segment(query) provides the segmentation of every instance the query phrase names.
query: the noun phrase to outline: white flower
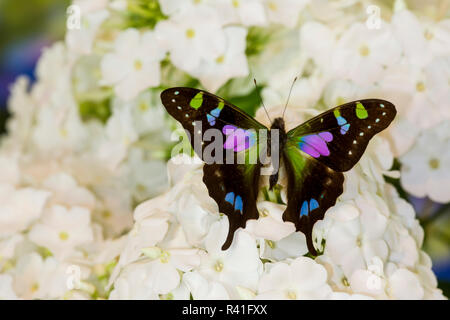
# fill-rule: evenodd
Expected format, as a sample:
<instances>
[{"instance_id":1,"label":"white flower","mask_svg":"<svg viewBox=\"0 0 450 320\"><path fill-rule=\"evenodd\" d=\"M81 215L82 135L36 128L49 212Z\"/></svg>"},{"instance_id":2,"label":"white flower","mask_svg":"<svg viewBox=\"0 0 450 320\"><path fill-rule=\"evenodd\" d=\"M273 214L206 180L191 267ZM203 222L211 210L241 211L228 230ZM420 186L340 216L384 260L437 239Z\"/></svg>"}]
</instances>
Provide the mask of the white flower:
<instances>
[{"instance_id":1,"label":"white flower","mask_svg":"<svg viewBox=\"0 0 450 320\"><path fill-rule=\"evenodd\" d=\"M73 5L78 6L80 10L80 29L72 28L67 30L66 36L65 40L68 48L73 52L79 54L90 54L92 50L92 46L97 32L100 26L109 15L109 13L105 8L108 3L107 0L94 1L84 0L73 1Z\"/></svg>"},{"instance_id":2,"label":"white flower","mask_svg":"<svg viewBox=\"0 0 450 320\"><path fill-rule=\"evenodd\" d=\"M33 133L32 139L35 144L42 152L47 154L52 153L58 156L67 152L72 152L80 150L85 144L85 142L88 136L77 110L71 110L64 114L60 111L58 117L54 114L58 112L52 108L45 108L40 110L36 117L36 126ZM67 100L63 102L67 105L75 102Z\"/></svg>"},{"instance_id":3,"label":"white flower","mask_svg":"<svg viewBox=\"0 0 450 320\"><path fill-rule=\"evenodd\" d=\"M15 186L20 182L21 174L17 159L15 157L4 155L0 155L0 184L6 184L10 185Z\"/></svg>"},{"instance_id":4,"label":"white flower","mask_svg":"<svg viewBox=\"0 0 450 320\"><path fill-rule=\"evenodd\" d=\"M202 181L202 175L200 171L195 171L186 175L179 185L175 187L169 195L170 201L169 209L175 216L178 222L182 227L188 243L194 246L199 246L207 235L213 223L218 220L217 210L217 204L209 196L206 187Z\"/></svg>"},{"instance_id":5,"label":"white flower","mask_svg":"<svg viewBox=\"0 0 450 320\"><path fill-rule=\"evenodd\" d=\"M246 231L258 238L260 238L260 254L262 258L274 260L282 260L288 258L293 258L307 253L306 239L303 233L299 232L295 232L295 227L292 223L284 222L282 219L282 214L285 209L285 205L280 205L270 202L258 202L258 209L261 215L258 220L248 220L246 226Z\"/></svg>"},{"instance_id":6,"label":"white flower","mask_svg":"<svg viewBox=\"0 0 450 320\"><path fill-rule=\"evenodd\" d=\"M126 166L126 170L128 173L130 187L133 191L134 197L137 201L142 201L159 194L167 189L168 184L167 182L166 165L162 160L149 159L149 156L144 154L144 150L137 148L132 148L129 153L129 158Z\"/></svg>"},{"instance_id":7,"label":"white flower","mask_svg":"<svg viewBox=\"0 0 450 320\"><path fill-rule=\"evenodd\" d=\"M114 289L111 293L109 299L117 299L189 299L189 293L188 288L182 283L180 283L180 274L178 270L189 270L191 267L182 262L183 258L174 264L165 259L177 260L176 255L179 258L185 256L182 252L181 255L175 254L175 257L171 257L165 252L163 256L160 255L156 260L150 261L142 261L128 265L122 272L120 276L114 283ZM147 250L147 254L152 253L156 253L155 247Z\"/></svg>"},{"instance_id":8,"label":"white flower","mask_svg":"<svg viewBox=\"0 0 450 320\"><path fill-rule=\"evenodd\" d=\"M133 228L128 234L128 238L125 246L120 256L120 259L115 269L110 278L110 284L114 281L122 268L135 261L141 256L143 248L154 246L163 239L167 232L169 227L169 223L168 221L170 216L165 210L167 203L166 197L161 196L142 203L135 209L134 216L136 222Z\"/></svg>"},{"instance_id":9,"label":"white flower","mask_svg":"<svg viewBox=\"0 0 450 320\"><path fill-rule=\"evenodd\" d=\"M300 12L310 0L264 0L267 16L269 21L274 23L281 24L285 26L290 28L294 27L297 23Z\"/></svg>"},{"instance_id":10,"label":"white flower","mask_svg":"<svg viewBox=\"0 0 450 320\"><path fill-rule=\"evenodd\" d=\"M19 298L26 299L53 299L63 297L64 293L69 290L67 283L68 281L67 266L60 263L52 257L50 257L44 260L36 253L30 253L19 258L17 265L14 271L14 275L13 288Z\"/></svg>"},{"instance_id":11,"label":"white flower","mask_svg":"<svg viewBox=\"0 0 450 320\"><path fill-rule=\"evenodd\" d=\"M59 205L54 205L47 211L44 214L41 222L34 225L29 234L29 239L39 245L49 249L56 257L66 257L73 253L72 251L79 246L93 241L93 232L91 228L90 213L88 209L81 207L73 207L69 209Z\"/></svg>"},{"instance_id":12,"label":"white flower","mask_svg":"<svg viewBox=\"0 0 450 320\"><path fill-rule=\"evenodd\" d=\"M274 241L278 241L282 239L295 232L295 226L291 223L282 221L282 215L286 207L283 205L276 204L272 202L262 201L258 203L258 210L260 213L260 217L256 220L252 219L247 221L246 226L246 231L252 234L256 237L267 239Z\"/></svg>"},{"instance_id":13,"label":"white flower","mask_svg":"<svg viewBox=\"0 0 450 320\"><path fill-rule=\"evenodd\" d=\"M387 224L387 217L382 213L388 209L381 199L368 194L355 199L356 208L349 203L344 202L332 208L326 217L334 220L334 224L329 229L326 239L325 254L329 256L337 264L342 266L345 275L348 277L357 269L362 269L366 268L367 261L374 256L378 256L385 260L389 251L386 243L382 237L385 231Z\"/></svg>"},{"instance_id":14,"label":"white flower","mask_svg":"<svg viewBox=\"0 0 450 320\"><path fill-rule=\"evenodd\" d=\"M43 181L43 187L52 192L51 203L52 203L70 206L79 206L91 209L92 210L94 209L96 204L96 200L94 196L90 191L85 188L78 185L76 180L71 176L63 172L49 176L46 180Z\"/></svg>"},{"instance_id":15,"label":"white flower","mask_svg":"<svg viewBox=\"0 0 450 320\"><path fill-rule=\"evenodd\" d=\"M215 5L223 17L225 23L239 23L245 26L249 26L256 25L261 26L266 24L267 20L265 9L262 0L220 0L216 1Z\"/></svg>"},{"instance_id":16,"label":"white flower","mask_svg":"<svg viewBox=\"0 0 450 320\"><path fill-rule=\"evenodd\" d=\"M199 78L203 86L208 90L214 92L218 89L231 78L247 76L249 72L246 55L245 56L247 30L241 27L228 27L224 29L227 45L225 52L214 60L204 60L197 70L190 72Z\"/></svg>"},{"instance_id":17,"label":"white flower","mask_svg":"<svg viewBox=\"0 0 450 320\"><path fill-rule=\"evenodd\" d=\"M141 34L137 29L127 29L116 38L114 45L114 51L105 55L102 60L101 64L102 76L102 84L107 85L114 85L115 92L117 96L125 100L130 100L143 90L149 87L159 86L160 80L160 61L164 58L165 52L159 44L157 37L152 31L147 31Z\"/></svg>"},{"instance_id":18,"label":"white flower","mask_svg":"<svg viewBox=\"0 0 450 320\"><path fill-rule=\"evenodd\" d=\"M336 42L336 36L332 29L324 24L314 21L308 21L299 29L300 43L301 48L303 48L302 53L308 58L312 59L317 67L322 69L326 72L330 72L332 55ZM317 39L321 39L321 41L317 41Z\"/></svg>"},{"instance_id":19,"label":"white flower","mask_svg":"<svg viewBox=\"0 0 450 320\"><path fill-rule=\"evenodd\" d=\"M136 299L144 300L153 299L157 299L158 295L152 290L151 285L152 283L148 284L147 277L148 277L151 265L148 263L137 263L133 264L130 264L114 284L114 290L110 294L109 299L115 300ZM176 286L176 284L172 284L171 278L165 284L171 286Z\"/></svg>"},{"instance_id":20,"label":"white flower","mask_svg":"<svg viewBox=\"0 0 450 320\"><path fill-rule=\"evenodd\" d=\"M383 261L379 257L375 256L370 261L368 265L367 269L359 269L354 271L349 280L349 284L353 292L364 294L378 298L382 299L386 297L385 293L386 281L384 273L384 268Z\"/></svg>"},{"instance_id":21,"label":"white flower","mask_svg":"<svg viewBox=\"0 0 450 320\"><path fill-rule=\"evenodd\" d=\"M396 270L389 278L389 293L392 298L399 299L404 299L413 300L422 299L424 295L424 290L420 283L418 276L406 269L401 269Z\"/></svg>"},{"instance_id":22,"label":"white flower","mask_svg":"<svg viewBox=\"0 0 450 320\"><path fill-rule=\"evenodd\" d=\"M8 134L4 139L9 142L9 147L14 149L20 147L25 142L29 135L31 130L33 121L35 104L33 102L32 98L28 92L29 80L26 76L19 76L10 89L10 95L8 99L8 109L12 116L10 118L7 123ZM8 145L4 142L5 145Z\"/></svg>"},{"instance_id":23,"label":"white flower","mask_svg":"<svg viewBox=\"0 0 450 320\"><path fill-rule=\"evenodd\" d=\"M18 233L19 234L14 234L13 236L6 238L0 241L0 269L6 265L8 264L10 259L14 258L16 249L19 245L23 243L24 237L22 234Z\"/></svg>"},{"instance_id":24,"label":"white flower","mask_svg":"<svg viewBox=\"0 0 450 320\"><path fill-rule=\"evenodd\" d=\"M10 275L4 274L0 274L0 300L14 300L18 298L15 293L12 286L13 280L13 279Z\"/></svg>"},{"instance_id":25,"label":"white flower","mask_svg":"<svg viewBox=\"0 0 450 320\"><path fill-rule=\"evenodd\" d=\"M159 92L155 92L152 90L147 90L138 95L135 99L125 104L124 108L131 108L136 130L140 136L148 134L158 134L158 139L168 135L169 130L167 130L168 123L166 120L166 111L162 105ZM119 105L122 101L118 101Z\"/></svg>"},{"instance_id":26,"label":"white flower","mask_svg":"<svg viewBox=\"0 0 450 320\"><path fill-rule=\"evenodd\" d=\"M392 19L392 23L393 29L397 37L403 46L403 50L412 65L420 66L424 66L430 62L433 57L440 56L444 56L450 54L450 19L444 19L437 23L427 22L422 23L412 12L406 10L402 10L395 13Z\"/></svg>"},{"instance_id":27,"label":"white flower","mask_svg":"<svg viewBox=\"0 0 450 320\"><path fill-rule=\"evenodd\" d=\"M197 269L200 274L210 281L218 281L226 288L230 297L237 297L236 286L240 286L252 290L256 290L259 277L262 271L262 264L260 260L255 240L249 234L242 230L236 230L233 242L229 249L222 251L221 247L225 241L228 230L228 219L224 218L211 226L209 233L205 239L205 247L207 254L201 255L201 264Z\"/></svg>"},{"instance_id":28,"label":"white flower","mask_svg":"<svg viewBox=\"0 0 450 320\"><path fill-rule=\"evenodd\" d=\"M401 48L388 26L384 23L380 29L370 29L364 24L360 23L356 23L343 33L336 45L332 60L332 65L335 76L351 80L359 84L370 85L377 81L382 75L385 68L398 62L401 54Z\"/></svg>"},{"instance_id":29,"label":"white flower","mask_svg":"<svg viewBox=\"0 0 450 320\"><path fill-rule=\"evenodd\" d=\"M41 215L48 198L50 194L46 191L29 188L14 189L13 187L4 184L0 184L0 237L4 237L24 230L29 227L31 223L38 219Z\"/></svg>"},{"instance_id":30,"label":"white flower","mask_svg":"<svg viewBox=\"0 0 450 320\"><path fill-rule=\"evenodd\" d=\"M327 283L327 273L324 267L307 257L299 257L288 264L284 262L279 262L272 265L265 272L261 278L258 289L258 294L255 299L297 299L301 300L308 299L322 299L326 298L331 294L331 290Z\"/></svg>"},{"instance_id":31,"label":"white flower","mask_svg":"<svg viewBox=\"0 0 450 320\"><path fill-rule=\"evenodd\" d=\"M160 0L159 2L161 9L161 10L165 15L170 16L177 12L183 11L189 8L201 6L206 2L207 3L212 2L209 0L200 1L196 0Z\"/></svg>"},{"instance_id":32,"label":"white flower","mask_svg":"<svg viewBox=\"0 0 450 320\"><path fill-rule=\"evenodd\" d=\"M217 59L226 52L226 36L222 28L222 24L219 14L213 9L206 6L200 6L195 8L191 7L183 11L178 12L171 16L169 20L162 21L156 26L155 31L163 46L169 50L171 62L177 67L190 73L197 71L202 61L211 62Z\"/></svg>"},{"instance_id":33,"label":"white flower","mask_svg":"<svg viewBox=\"0 0 450 320\"><path fill-rule=\"evenodd\" d=\"M126 108L122 106L119 106L113 109L113 113L107 122L105 131L106 135L101 141L96 154L98 160L103 162L106 167L112 170L118 169L116 168L124 159L127 155L127 150L133 142L137 141L139 137L135 127L132 115L130 108Z\"/></svg>"},{"instance_id":34,"label":"white flower","mask_svg":"<svg viewBox=\"0 0 450 320\"><path fill-rule=\"evenodd\" d=\"M195 300L220 300L229 299L230 297L226 289L220 282L216 281L209 281L204 277L197 272L188 272L183 275L183 282L189 290Z\"/></svg>"},{"instance_id":35,"label":"white flower","mask_svg":"<svg viewBox=\"0 0 450 320\"><path fill-rule=\"evenodd\" d=\"M418 197L428 196L435 201L445 203L450 201L450 173L448 169L450 166L450 122L446 121L436 127L425 131L417 140L415 145L405 155L401 157L402 167L402 171L401 180L402 184L407 191Z\"/></svg>"}]
</instances>

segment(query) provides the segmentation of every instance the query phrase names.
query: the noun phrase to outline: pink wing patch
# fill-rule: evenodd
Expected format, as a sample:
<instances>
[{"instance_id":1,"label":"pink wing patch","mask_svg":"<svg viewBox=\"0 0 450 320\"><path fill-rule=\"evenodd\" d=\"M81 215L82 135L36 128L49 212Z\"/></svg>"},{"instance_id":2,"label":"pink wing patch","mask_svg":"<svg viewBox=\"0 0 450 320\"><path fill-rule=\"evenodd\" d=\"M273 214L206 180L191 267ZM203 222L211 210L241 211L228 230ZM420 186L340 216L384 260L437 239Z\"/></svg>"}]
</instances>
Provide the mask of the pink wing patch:
<instances>
[{"instance_id":1,"label":"pink wing patch","mask_svg":"<svg viewBox=\"0 0 450 320\"><path fill-rule=\"evenodd\" d=\"M227 125L222 128L223 133L227 136L226 140L224 144L224 149L233 149L236 153L247 149L253 146L256 140L255 133L249 130L245 130L240 128L238 128L232 125Z\"/></svg>"},{"instance_id":2,"label":"pink wing patch","mask_svg":"<svg viewBox=\"0 0 450 320\"><path fill-rule=\"evenodd\" d=\"M329 132L322 132L317 134L313 134L301 137L299 144L300 149L304 152L317 159L319 156L329 156L330 152L328 148L327 143L333 140L333 135Z\"/></svg>"}]
</instances>

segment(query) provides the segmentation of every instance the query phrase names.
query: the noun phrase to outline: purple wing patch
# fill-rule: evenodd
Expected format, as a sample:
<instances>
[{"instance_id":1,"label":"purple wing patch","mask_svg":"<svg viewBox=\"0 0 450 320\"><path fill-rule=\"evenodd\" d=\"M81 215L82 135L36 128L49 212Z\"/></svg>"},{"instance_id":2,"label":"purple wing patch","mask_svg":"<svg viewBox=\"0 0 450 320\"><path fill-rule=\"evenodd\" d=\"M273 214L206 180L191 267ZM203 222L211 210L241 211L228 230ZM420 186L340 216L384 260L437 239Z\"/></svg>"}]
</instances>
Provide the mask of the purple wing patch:
<instances>
[{"instance_id":1,"label":"purple wing patch","mask_svg":"<svg viewBox=\"0 0 450 320\"><path fill-rule=\"evenodd\" d=\"M302 151L306 153L315 158L322 156L329 156L330 152L328 148L327 143L333 140L333 135L329 132L321 132L321 133L304 136L300 138L299 146Z\"/></svg>"},{"instance_id":2,"label":"purple wing patch","mask_svg":"<svg viewBox=\"0 0 450 320\"><path fill-rule=\"evenodd\" d=\"M236 153L247 149L253 146L256 141L255 132L249 130L245 130L232 125L227 125L222 128L223 133L227 136L226 140L224 144L224 149L233 149Z\"/></svg>"}]
</instances>

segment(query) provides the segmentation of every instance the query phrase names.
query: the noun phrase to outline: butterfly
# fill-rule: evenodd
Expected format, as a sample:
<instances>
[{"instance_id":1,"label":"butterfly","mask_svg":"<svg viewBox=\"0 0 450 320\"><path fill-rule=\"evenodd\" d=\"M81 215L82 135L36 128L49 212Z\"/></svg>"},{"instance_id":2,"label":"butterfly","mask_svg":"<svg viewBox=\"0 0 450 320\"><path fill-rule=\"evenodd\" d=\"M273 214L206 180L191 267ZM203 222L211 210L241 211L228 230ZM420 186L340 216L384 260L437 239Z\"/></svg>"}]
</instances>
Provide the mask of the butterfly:
<instances>
[{"instance_id":1,"label":"butterfly","mask_svg":"<svg viewBox=\"0 0 450 320\"><path fill-rule=\"evenodd\" d=\"M209 196L215 200L221 213L227 215L229 222L229 231L221 250L226 250L231 245L235 231L240 227L244 228L248 219L258 219L259 215L256 203L258 195L263 161L259 158L255 161L248 161L250 154L256 150L266 150L270 157L276 150L287 173L287 205L282 217L284 221L292 222L297 230L305 234L309 252L316 257L317 252L313 244L312 232L315 222L323 219L325 212L336 203L336 199L343 193L344 172L349 170L359 161L372 137L389 126L397 113L393 104L387 101L378 99L366 99L347 103L329 110L286 132L283 117L275 118L269 129L239 108L219 97L206 91L185 87L175 87L164 90L161 94L161 100L168 113L183 126L197 155L205 162L203 169L203 180L208 190ZM213 129L220 134L224 142L217 146L214 139L202 134L209 129ZM278 182L278 170L270 175L270 189ZM206 161L204 156L209 147L217 161ZM278 132L278 143L274 147L269 141L274 132ZM225 154L231 154L233 161L225 161ZM200 148L193 146L196 139L201 141ZM263 135L264 129L269 134Z\"/></svg>"}]
</instances>

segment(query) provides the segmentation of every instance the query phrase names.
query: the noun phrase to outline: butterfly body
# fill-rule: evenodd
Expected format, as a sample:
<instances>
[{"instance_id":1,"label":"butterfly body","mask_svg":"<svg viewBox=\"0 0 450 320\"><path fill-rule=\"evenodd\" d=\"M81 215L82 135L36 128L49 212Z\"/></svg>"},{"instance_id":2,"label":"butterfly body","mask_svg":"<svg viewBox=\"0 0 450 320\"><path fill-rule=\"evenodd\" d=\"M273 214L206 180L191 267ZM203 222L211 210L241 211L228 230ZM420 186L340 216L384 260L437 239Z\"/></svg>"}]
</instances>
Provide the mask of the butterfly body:
<instances>
[{"instance_id":1,"label":"butterfly body","mask_svg":"<svg viewBox=\"0 0 450 320\"><path fill-rule=\"evenodd\" d=\"M283 150L287 140L287 136L285 128L285 123L283 118L279 117L276 117L272 123L269 133L269 141L271 140L270 137L270 133L274 130L278 130L279 134L278 144L276 144L276 148L278 148L278 150ZM274 171L274 173L270 176L269 181L269 188L271 191L276 184L277 184L279 175L279 171L277 167ZM270 157L271 153L271 145L269 142L267 147L269 151L268 154Z\"/></svg>"},{"instance_id":2,"label":"butterfly body","mask_svg":"<svg viewBox=\"0 0 450 320\"><path fill-rule=\"evenodd\" d=\"M312 237L312 230L315 222L322 219L327 209L334 205L337 199L343 192L344 172L350 169L358 162L372 137L387 127L395 117L396 111L392 103L378 99L366 99L347 103L329 110L286 132L283 118L275 118L269 129L235 106L221 98L205 91L191 88L177 87L164 90L161 94L161 99L169 114L181 123L188 134L192 146L199 157L205 162L203 180L211 197L216 201L220 212L227 215L229 222L229 232L222 249L227 249L232 243L234 232L240 227L245 228L246 220L259 218L256 202L260 187L260 177L267 158L271 159L271 163L278 163L269 174L269 187L271 188L278 182L279 164L283 164L286 170L287 180L287 205L282 220L294 223L296 230L305 233L309 252L317 256ZM253 154L264 155L255 158ZM195 143L200 139L201 143Z\"/></svg>"}]
</instances>

